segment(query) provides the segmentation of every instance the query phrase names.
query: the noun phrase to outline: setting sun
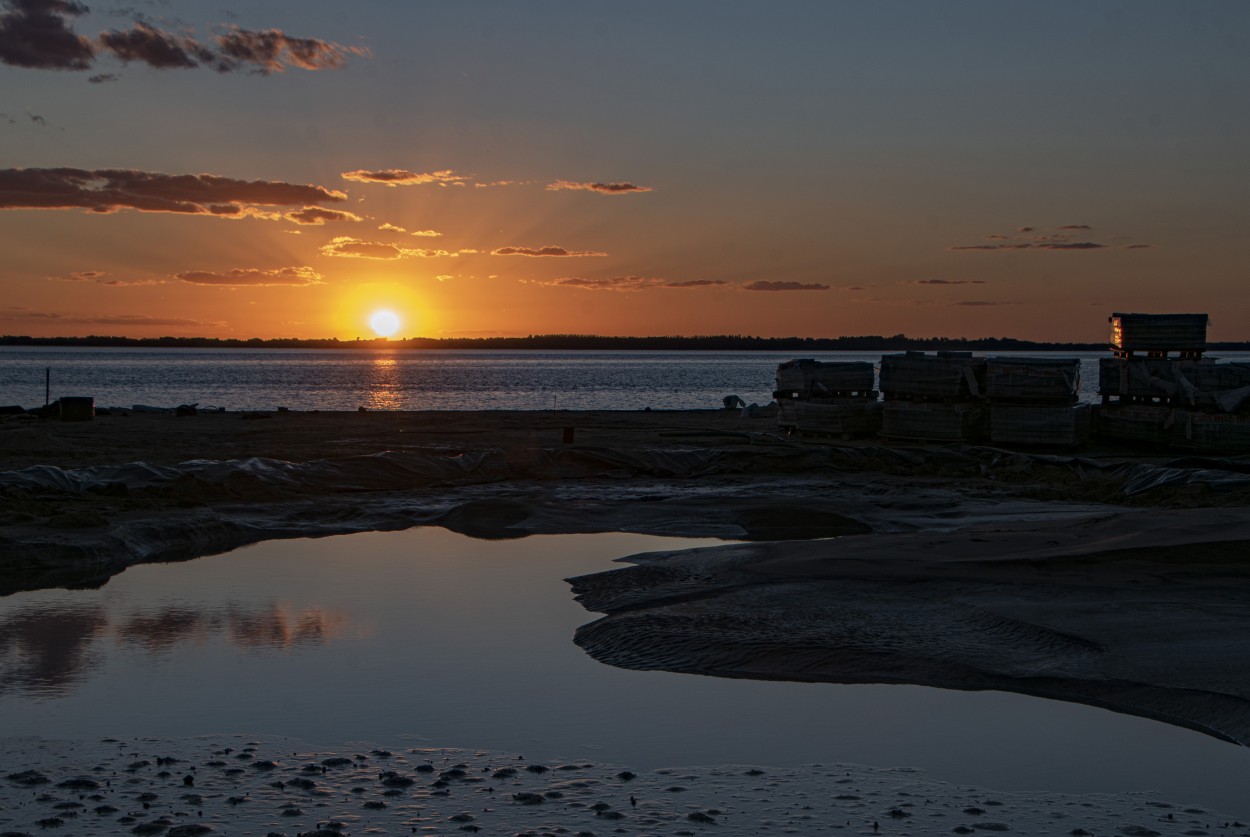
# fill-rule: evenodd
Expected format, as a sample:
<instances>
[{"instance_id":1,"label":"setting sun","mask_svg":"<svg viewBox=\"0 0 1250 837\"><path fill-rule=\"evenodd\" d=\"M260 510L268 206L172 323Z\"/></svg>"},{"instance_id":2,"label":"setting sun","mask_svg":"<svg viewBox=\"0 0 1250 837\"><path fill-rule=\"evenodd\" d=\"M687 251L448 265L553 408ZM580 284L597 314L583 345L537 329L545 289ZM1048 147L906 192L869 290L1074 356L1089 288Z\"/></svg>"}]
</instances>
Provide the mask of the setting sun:
<instances>
[{"instance_id":1,"label":"setting sun","mask_svg":"<svg viewBox=\"0 0 1250 837\"><path fill-rule=\"evenodd\" d=\"M369 321L370 326L377 335L383 337L389 337L394 335L399 329L401 324L400 319L397 314L389 310L379 310L372 314Z\"/></svg>"}]
</instances>

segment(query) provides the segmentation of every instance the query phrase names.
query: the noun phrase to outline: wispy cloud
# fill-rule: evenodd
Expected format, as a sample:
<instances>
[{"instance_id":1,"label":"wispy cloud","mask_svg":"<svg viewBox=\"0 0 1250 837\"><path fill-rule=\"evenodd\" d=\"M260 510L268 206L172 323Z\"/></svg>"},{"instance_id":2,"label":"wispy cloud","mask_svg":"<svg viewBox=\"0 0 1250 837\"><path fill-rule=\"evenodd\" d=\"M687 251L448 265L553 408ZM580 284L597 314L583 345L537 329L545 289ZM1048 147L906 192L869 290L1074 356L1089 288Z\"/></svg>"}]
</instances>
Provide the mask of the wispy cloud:
<instances>
[{"instance_id":1,"label":"wispy cloud","mask_svg":"<svg viewBox=\"0 0 1250 837\"><path fill-rule=\"evenodd\" d=\"M137 18L130 29L105 31L93 39L74 32L74 20L89 11L87 6L74 0L4 0L0 17L0 62L25 68L78 71L91 70L100 54L117 58L125 63L138 62L159 70L205 67L225 73L244 69L260 75L284 71L288 66L312 71L342 68L349 56L369 56L367 48L343 45L315 38L294 37L278 29L254 30L232 27L205 43L188 34L173 34ZM93 83L116 80L114 74L104 73L91 77Z\"/></svg>"},{"instance_id":2,"label":"wispy cloud","mask_svg":"<svg viewBox=\"0 0 1250 837\"><path fill-rule=\"evenodd\" d=\"M617 195L652 191L652 187L641 186L626 182L576 182L564 180L559 180L547 185L545 189L549 191L590 191L602 194Z\"/></svg>"},{"instance_id":3,"label":"wispy cloud","mask_svg":"<svg viewBox=\"0 0 1250 837\"><path fill-rule=\"evenodd\" d=\"M79 282L95 282L103 277L107 274L101 271L88 270L86 271L77 271L61 276L52 276L47 278L56 281Z\"/></svg>"},{"instance_id":4,"label":"wispy cloud","mask_svg":"<svg viewBox=\"0 0 1250 837\"><path fill-rule=\"evenodd\" d=\"M468 254L477 251L452 251L417 248L406 248L386 242L373 242L347 236L338 236L320 248L320 252L327 256L349 258L359 258L379 260L393 260L412 257L421 258L456 257L462 254Z\"/></svg>"},{"instance_id":5,"label":"wispy cloud","mask_svg":"<svg viewBox=\"0 0 1250 837\"><path fill-rule=\"evenodd\" d=\"M332 222L358 222L363 220L360 216L348 211L315 207L306 207L300 210L284 213L282 217L299 225L322 225Z\"/></svg>"},{"instance_id":6,"label":"wispy cloud","mask_svg":"<svg viewBox=\"0 0 1250 837\"><path fill-rule=\"evenodd\" d=\"M309 266L293 266L273 269L237 268L224 273L209 271L188 271L175 274L174 278L193 284L224 286L305 286L323 284L323 276Z\"/></svg>"},{"instance_id":7,"label":"wispy cloud","mask_svg":"<svg viewBox=\"0 0 1250 837\"><path fill-rule=\"evenodd\" d=\"M665 284L664 287L681 289L698 288L718 287L727 286L732 283L722 280L714 280L698 279L696 280L691 280L671 281Z\"/></svg>"},{"instance_id":8,"label":"wispy cloud","mask_svg":"<svg viewBox=\"0 0 1250 837\"><path fill-rule=\"evenodd\" d=\"M569 277L534 283L560 287L571 287L586 290L611 291L637 291L653 289L695 289L725 286L731 284L721 280L669 280L662 278L634 276L598 278Z\"/></svg>"},{"instance_id":9,"label":"wispy cloud","mask_svg":"<svg viewBox=\"0 0 1250 837\"><path fill-rule=\"evenodd\" d=\"M495 180L497 181L475 182L473 185L475 189L480 189L504 187L516 185L526 185L534 182L532 181L502 180Z\"/></svg>"},{"instance_id":10,"label":"wispy cloud","mask_svg":"<svg viewBox=\"0 0 1250 837\"><path fill-rule=\"evenodd\" d=\"M774 292L797 291L824 291L830 289L831 285L816 283L804 283L793 281L779 281L757 280L742 286L745 291L770 291Z\"/></svg>"},{"instance_id":11,"label":"wispy cloud","mask_svg":"<svg viewBox=\"0 0 1250 837\"><path fill-rule=\"evenodd\" d=\"M988 283L982 280L952 280L937 278L928 279L910 280L901 284L927 285L932 286L937 285L941 286L974 284L975 285L983 285Z\"/></svg>"},{"instance_id":12,"label":"wispy cloud","mask_svg":"<svg viewBox=\"0 0 1250 837\"><path fill-rule=\"evenodd\" d=\"M393 187L400 186L434 184L441 186L463 186L469 177L457 173L450 169L430 172L416 172L403 169L362 170L344 171L341 175L345 180L367 183L378 183Z\"/></svg>"},{"instance_id":13,"label":"wispy cloud","mask_svg":"<svg viewBox=\"0 0 1250 837\"><path fill-rule=\"evenodd\" d=\"M235 27L216 38L219 54L233 69L237 66L253 67L262 74L281 72L288 66L310 71L338 69L345 65L348 56L369 57L369 49L358 46L346 46L314 38L293 37L277 29L258 31Z\"/></svg>"},{"instance_id":14,"label":"wispy cloud","mask_svg":"<svg viewBox=\"0 0 1250 837\"><path fill-rule=\"evenodd\" d=\"M1018 251L1027 250L1082 251L1107 249L1113 246L1096 241L1084 240L1073 240L1073 233L1091 231L1093 226L1086 224L1065 224L1050 228L1053 232L1037 232L1039 228L1032 226L1022 226L1017 228L1016 233L1038 233L1031 235L1017 235L991 234L983 236L982 239L997 242L992 244L975 244L951 246L946 249L953 251ZM1147 244L1133 244L1122 249L1146 249L1151 246ZM1114 236L1111 241L1126 240L1121 236Z\"/></svg>"},{"instance_id":15,"label":"wispy cloud","mask_svg":"<svg viewBox=\"0 0 1250 837\"><path fill-rule=\"evenodd\" d=\"M0 209L82 209L96 213L111 213L126 209L149 212L209 215L220 217L282 217L265 211L261 207L307 206L346 200L345 194L318 186L293 184L277 181L247 181L207 174L172 175L131 170L87 170L66 168L46 169L0 169Z\"/></svg>"},{"instance_id":16,"label":"wispy cloud","mask_svg":"<svg viewBox=\"0 0 1250 837\"><path fill-rule=\"evenodd\" d=\"M409 231L404 227L389 223L384 223L376 229L382 231L393 232L403 234L407 234L416 237L441 237L444 233L431 229Z\"/></svg>"},{"instance_id":17,"label":"wispy cloud","mask_svg":"<svg viewBox=\"0 0 1250 837\"><path fill-rule=\"evenodd\" d=\"M187 318L161 317L146 315L108 315L47 312L11 308L3 315L3 319L20 321L80 325L126 326L221 327L224 323Z\"/></svg>"},{"instance_id":18,"label":"wispy cloud","mask_svg":"<svg viewBox=\"0 0 1250 837\"><path fill-rule=\"evenodd\" d=\"M510 246L497 248L491 251L490 255L495 256L557 257L592 257L607 256L605 252L587 251L571 251L559 246L549 245L538 248Z\"/></svg>"},{"instance_id":19,"label":"wispy cloud","mask_svg":"<svg viewBox=\"0 0 1250 837\"><path fill-rule=\"evenodd\" d=\"M982 307L1003 306L1018 305L1018 302L1008 301L965 300L947 303L952 306L969 307Z\"/></svg>"}]
</instances>

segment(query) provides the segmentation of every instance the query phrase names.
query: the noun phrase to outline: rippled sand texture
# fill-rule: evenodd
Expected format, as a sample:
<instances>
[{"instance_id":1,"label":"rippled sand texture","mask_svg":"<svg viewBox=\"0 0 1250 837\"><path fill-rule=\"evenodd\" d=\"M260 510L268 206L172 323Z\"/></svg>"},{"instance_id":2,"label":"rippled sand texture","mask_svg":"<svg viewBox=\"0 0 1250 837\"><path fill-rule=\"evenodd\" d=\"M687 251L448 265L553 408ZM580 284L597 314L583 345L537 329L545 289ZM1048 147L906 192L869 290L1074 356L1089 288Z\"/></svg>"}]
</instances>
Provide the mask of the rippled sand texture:
<instances>
[{"instance_id":1,"label":"rippled sand texture","mask_svg":"<svg viewBox=\"0 0 1250 837\"><path fill-rule=\"evenodd\" d=\"M749 544L631 557L634 567L570 579L580 603L607 616L578 630L576 642L599 661L626 668L659 669L733 677L843 683L907 683L973 690L996 689L1084 703L1166 721L1245 745L1250 738L1250 534L1250 514L1244 509L1125 512L1044 529L1022 524L949 533L854 536L829 541Z\"/></svg>"}]
</instances>

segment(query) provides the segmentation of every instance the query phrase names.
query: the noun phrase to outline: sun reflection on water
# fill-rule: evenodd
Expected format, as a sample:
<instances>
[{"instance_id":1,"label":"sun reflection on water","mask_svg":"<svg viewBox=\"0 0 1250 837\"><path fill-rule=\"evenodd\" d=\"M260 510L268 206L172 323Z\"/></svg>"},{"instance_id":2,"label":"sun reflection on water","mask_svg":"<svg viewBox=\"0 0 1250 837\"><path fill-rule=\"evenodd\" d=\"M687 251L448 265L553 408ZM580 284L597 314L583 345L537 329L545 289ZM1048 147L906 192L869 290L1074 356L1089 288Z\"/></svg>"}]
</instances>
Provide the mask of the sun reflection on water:
<instances>
[{"instance_id":1,"label":"sun reflection on water","mask_svg":"<svg viewBox=\"0 0 1250 837\"><path fill-rule=\"evenodd\" d=\"M364 406L372 410L401 410L403 399L403 390L398 361L392 356L379 356L372 359L369 369L368 389Z\"/></svg>"}]
</instances>

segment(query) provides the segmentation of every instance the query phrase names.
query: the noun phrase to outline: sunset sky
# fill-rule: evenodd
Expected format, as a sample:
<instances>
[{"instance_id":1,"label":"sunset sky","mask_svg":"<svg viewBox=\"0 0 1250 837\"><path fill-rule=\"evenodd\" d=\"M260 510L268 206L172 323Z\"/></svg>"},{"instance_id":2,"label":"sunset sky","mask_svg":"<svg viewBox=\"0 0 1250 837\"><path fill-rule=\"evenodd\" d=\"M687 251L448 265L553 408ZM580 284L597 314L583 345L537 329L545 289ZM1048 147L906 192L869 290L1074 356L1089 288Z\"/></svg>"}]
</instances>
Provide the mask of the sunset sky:
<instances>
[{"instance_id":1,"label":"sunset sky","mask_svg":"<svg viewBox=\"0 0 1250 837\"><path fill-rule=\"evenodd\" d=\"M841 2L447 2L256 0L234 6L185 0L0 0L0 334L252 337L373 337L368 317L385 307L401 317L400 337L524 335L529 333L986 336L1103 341L1110 311L1211 313L1211 340L1250 340L1250 1L1029 3L1004 0Z\"/></svg>"}]
</instances>

